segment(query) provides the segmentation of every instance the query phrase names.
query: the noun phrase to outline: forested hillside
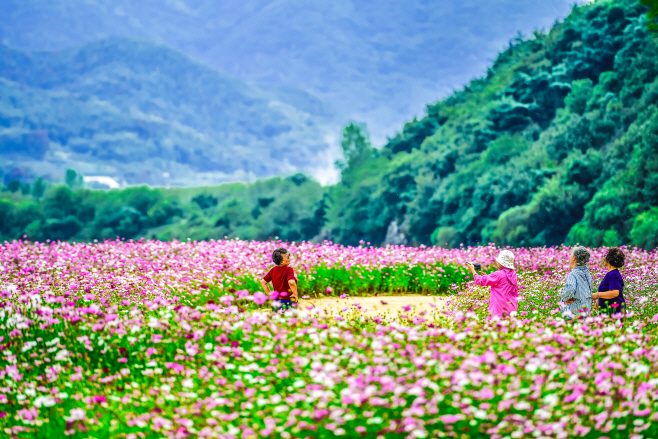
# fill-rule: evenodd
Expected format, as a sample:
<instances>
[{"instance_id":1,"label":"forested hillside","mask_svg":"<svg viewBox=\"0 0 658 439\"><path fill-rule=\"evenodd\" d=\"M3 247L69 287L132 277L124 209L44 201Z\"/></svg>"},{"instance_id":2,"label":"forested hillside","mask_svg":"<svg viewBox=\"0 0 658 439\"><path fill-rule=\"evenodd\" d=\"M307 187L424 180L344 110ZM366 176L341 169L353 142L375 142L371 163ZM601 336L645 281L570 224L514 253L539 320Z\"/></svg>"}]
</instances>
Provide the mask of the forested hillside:
<instances>
[{"instance_id":1,"label":"forested hillside","mask_svg":"<svg viewBox=\"0 0 658 439\"><path fill-rule=\"evenodd\" d=\"M631 243L654 248L658 229L658 57L656 40L647 35L646 9L633 0L603 1L574 9L568 18L545 34L536 33L534 38L513 44L496 59L484 78L475 80L446 100L429 105L426 117L412 121L380 151L372 151L379 157L347 171L353 176L330 190L334 203L328 226L337 241L354 244L361 239L383 243L392 221L410 243L454 245L492 242L511 245L550 245L579 242L593 245Z\"/></svg>"},{"instance_id":2,"label":"forested hillside","mask_svg":"<svg viewBox=\"0 0 658 439\"><path fill-rule=\"evenodd\" d=\"M38 175L50 175L53 180L61 179L68 166L89 175L108 176L123 184L178 185L216 184L227 181L240 181L301 170L309 173L332 164L327 152L331 144L325 139L339 128L332 111L320 100L298 89L274 87L263 89L209 67L165 46L146 41L123 39L107 39L80 48L53 52L26 52L0 45L0 169L15 166L27 167Z\"/></svg>"},{"instance_id":3,"label":"forested hillside","mask_svg":"<svg viewBox=\"0 0 658 439\"><path fill-rule=\"evenodd\" d=\"M174 188L150 188L143 186L110 191L82 189L76 189L78 179L73 176L69 182L71 186L49 186L40 179L29 185L12 180L0 195L0 241L26 236L34 240L80 240L148 237L165 240L174 239L222 239L226 237L246 237L263 240L279 236L288 240L300 240L318 235L324 223L323 209L316 213L317 205L321 206L324 190L320 184L302 174L297 174L287 178L272 178L249 185L239 183L227 184L216 187Z\"/></svg>"},{"instance_id":4,"label":"forested hillside","mask_svg":"<svg viewBox=\"0 0 658 439\"><path fill-rule=\"evenodd\" d=\"M428 106L425 117L412 120L380 150L372 147L362 126L352 124L343 131L344 162L340 163L341 183L323 189L312 181L285 183L281 190L255 196L270 186L266 181L242 189L242 195L229 196L205 210L189 198L178 198L180 212L166 214L164 222L142 223L121 236L169 236L262 238L276 233L283 239L328 239L347 244L357 244L362 240L376 244L389 243L434 244L454 246L493 242L502 245L552 245L577 242L590 245L636 244L646 248L658 247L658 42L647 34L646 9L633 0L598 1L588 6L576 7L565 21L544 34L537 32L532 39L514 41L496 60L483 78L476 79L446 99ZM77 232L59 236L65 240L112 236L123 219L112 220L107 227L89 225L98 220L103 197L115 199L138 190L108 192L74 191L73 196L83 197L89 207L97 206L91 219L81 212L45 213L44 207L58 193L51 188L39 203L30 194L34 189L14 184L11 200L0 205L7 225L0 232L5 239L26 233L30 237L47 237L38 224L55 224L73 216L81 223ZM217 193L232 191L226 187L211 189ZM120 204L118 200L108 212L115 212ZM33 222L22 219L32 212ZM151 208L140 210L147 217ZM160 199L171 197L161 192Z\"/></svg>"}]
</instances>

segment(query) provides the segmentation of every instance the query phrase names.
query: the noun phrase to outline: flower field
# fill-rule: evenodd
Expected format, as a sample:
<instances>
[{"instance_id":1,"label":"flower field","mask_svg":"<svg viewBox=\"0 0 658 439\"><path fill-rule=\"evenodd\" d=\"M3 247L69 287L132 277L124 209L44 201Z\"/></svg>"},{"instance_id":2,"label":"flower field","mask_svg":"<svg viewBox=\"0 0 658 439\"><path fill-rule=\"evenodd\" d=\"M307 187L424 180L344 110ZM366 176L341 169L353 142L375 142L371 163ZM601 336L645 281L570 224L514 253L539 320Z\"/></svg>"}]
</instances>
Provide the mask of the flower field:
<instances>
[{"instance_id":1,"label":"flower field","mask_svg":"<svg viewBox=\"0 0 658 439\"><path fill-rule=\"evenodd\" d=\"M487 319L487 290L473 285L462 266L468 260L490 266L498 249L491 246L458 249L321 245L306 243L284 245L292 252L301 295L451 294L447 308L415 314L413 304L393 318L366 317L356 305L335 316L305 307L282 315L270 312L270 299L257 288L255 280L270 268L270 253L282 243L237 241L165 242L143 240L138 242L112 241L93 244L11 242L0 246L0 426L5 437L36 438L176 438L199 437L238 438L364 437L403 438L427 437L492 438L653 438L658 437L658 253L626 248L627 266L623 269L629 313L624 322L598 315L569 324L562 320L557 306L568 263L569 248L515 249L521 290L518 314L509 320ZM591 268L595 281L604 274L598 266L606 249L593 249Z\"/></svg>"}]
</instances>

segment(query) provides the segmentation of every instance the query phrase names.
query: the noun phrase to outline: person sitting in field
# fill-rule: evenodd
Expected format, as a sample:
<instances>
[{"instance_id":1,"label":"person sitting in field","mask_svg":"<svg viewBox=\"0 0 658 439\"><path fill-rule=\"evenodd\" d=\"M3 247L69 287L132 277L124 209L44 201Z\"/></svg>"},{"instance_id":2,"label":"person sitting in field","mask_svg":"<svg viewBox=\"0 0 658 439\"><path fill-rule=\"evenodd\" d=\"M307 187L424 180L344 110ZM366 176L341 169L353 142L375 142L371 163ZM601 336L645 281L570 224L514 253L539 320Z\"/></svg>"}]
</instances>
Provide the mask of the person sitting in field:
<instances>
[{"instance_id":1,"label":"person sitting in field","mask_svg":"<svg viewBox=\"0 0 658 439\"><path fill-rule=\"evenodd\" d=\"M608 251L604 259L604 267L609 270L600 285L597 292L592 295L592 299L598 299L598 307L604 312L610 315L622 314L625 313L626 304L623 293L624 287L624 281L622 276L618 269L624 265L625 261L625 256L622 250L616 247L612 247Z\"/></svg>"},{"instance_id":2,"label":"person sitting in field","mask_svg":"<svg viewBox=\"0 0 658 439\"><path fill-rule=\"evenodd\" d=\"M586 316L590 315L592 304L592 290L593 280L587 265L586 265L590 259L590 252L581 245L572 249L570 257L570 265L572 270L568 274L565 285L561 294L561 300L565 305L561 306L562 315L567 320L574 319L578 314Z\"/></svg>"},{"instance_id":3,"label":"person sitting in field","mask_svg":"<svg viewBox=\"0 0 658 439\"><path fill-rule=\"evenodd\" d=\"M272 311L275 312L280 310L284 311L293 307L293 303L298 301L297 292L297 280L292 267L290 267L290 253L284 248L278 248L273 252L272 259L276 266L271 269L260 281L262 288L266 294L270 294L269 282L272 282L273 288L278 294L277 299L273 303Z\"/></svg>"},{"instance_id":4,"label":"person sitting in field","mask_svg":"<svg viewBox=\"0 0 658 439\"><path fill-rule=\"evenodd\" d=\"M478 285L491 287L490 296L489 311L491 316L507 317L518 309L518 284L517 275L514 269L514 256L512 252L508 250L503 250L494 258L500 270L487 275L478 275L473 264L467 264L468 268L474 276L474 282Z\"/></svg>"}]
</instances>

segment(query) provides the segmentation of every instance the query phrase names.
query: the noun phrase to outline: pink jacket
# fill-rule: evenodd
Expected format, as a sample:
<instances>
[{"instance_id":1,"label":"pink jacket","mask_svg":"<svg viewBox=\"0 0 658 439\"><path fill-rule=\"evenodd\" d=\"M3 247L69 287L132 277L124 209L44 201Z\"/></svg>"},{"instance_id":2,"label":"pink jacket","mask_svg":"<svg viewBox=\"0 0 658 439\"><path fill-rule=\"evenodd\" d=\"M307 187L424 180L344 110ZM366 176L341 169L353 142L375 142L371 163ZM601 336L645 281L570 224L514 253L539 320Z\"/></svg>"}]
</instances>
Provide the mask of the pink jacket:
<instances>
[{"instance_id":1,"label":"pink jacket","mask_svg":"<svg viewBox=\"0 0 658 439\"><path fill-rule=\"evenodd\" d=\"M518 286L517 275L515 271L504 267L497 271L487 275L475 275L474 280L475 284L483 286L491 286L489 311L492 316L509 316L510 312L518 310Z\"/></svg>"}]
</instances>

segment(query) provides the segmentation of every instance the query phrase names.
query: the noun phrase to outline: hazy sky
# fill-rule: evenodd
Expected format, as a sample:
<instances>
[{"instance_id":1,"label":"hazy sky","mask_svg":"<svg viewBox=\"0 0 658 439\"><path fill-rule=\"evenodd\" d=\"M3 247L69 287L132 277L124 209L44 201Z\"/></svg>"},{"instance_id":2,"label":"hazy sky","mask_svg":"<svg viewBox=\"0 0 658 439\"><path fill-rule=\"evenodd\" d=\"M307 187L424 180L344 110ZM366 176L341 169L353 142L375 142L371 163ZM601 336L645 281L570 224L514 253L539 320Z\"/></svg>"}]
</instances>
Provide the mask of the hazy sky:
<instances>
[{"instance_id":1,"label":"hazy sky","mask_svg":"<svg viewBox=\"0 0 658 439\"><path fill-rule=\"evenodd\" d=\"M219 1L215 0L48 0L4 0L0 40L11 46L40 50L70 47L110 36L145 37L163 42L242 79L259 83L299 87L320 97L331 104L343 118L366 122L376 143L380 144L415 115L422 116L426 104L442 98L474 77L482 75L495 56L519 32L527 36L535 29L546 29L569 12L574 0L342 0L338 1L278 0Z\"/></svg>"}]
</instances>

